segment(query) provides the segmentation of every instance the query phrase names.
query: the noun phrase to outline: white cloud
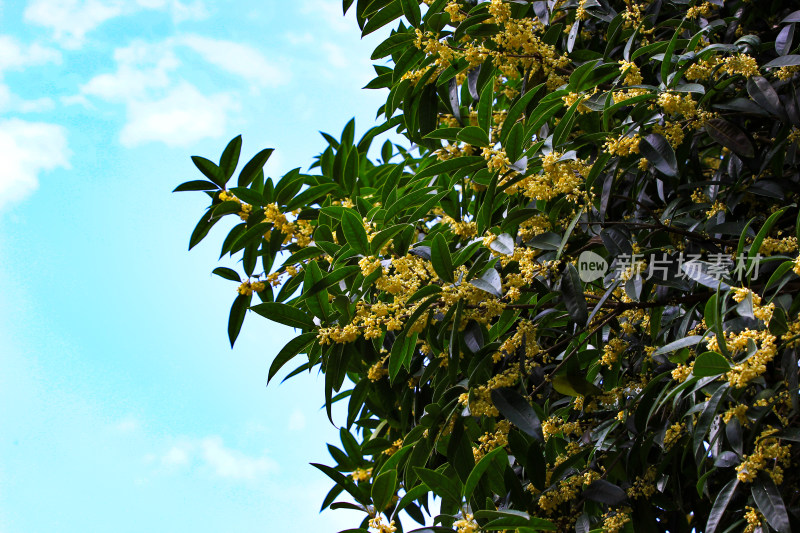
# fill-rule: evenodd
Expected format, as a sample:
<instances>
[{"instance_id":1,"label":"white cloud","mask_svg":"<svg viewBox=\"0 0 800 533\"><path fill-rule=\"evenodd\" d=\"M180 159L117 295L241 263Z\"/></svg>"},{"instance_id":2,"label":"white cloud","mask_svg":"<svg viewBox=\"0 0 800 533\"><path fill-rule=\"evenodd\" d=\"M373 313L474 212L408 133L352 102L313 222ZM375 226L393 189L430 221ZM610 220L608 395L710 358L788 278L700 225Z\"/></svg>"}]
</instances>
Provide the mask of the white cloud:
<instances>
[{"instance_id":1,"label":"white cloud","mask_svg":"<svg viewBox=\"0 0 800 533\"><path fill-rule=\"evenodd\" d=\"M124 102L135 99L144 99L150 90L167 88L171 84L170 75L180 64L168 43L150 44L141 41L137 41L126 47L117 49L114 53L114 57L117 63L117 71L113 73L101 74L88 81L81 89L82 94L101 98L108 101Z\"/></svg>"},{"instance_id":2,"label":"white cloud","mask_svg":"<svg viewBox=\"0 0 800 533\"><path fill-rule=\"evenodd\" d=\"M253 88L279 85L288 81L288 71L271 64L257 49L238 43L192 35L188 35L154 43L138 41L115 51L116 71L97 75L82 86L80 94L63 99L64 103L90 106L92 98L125 105L128 120L120 133L120 140L123 145L130 147L149 142L162 142L170 146L185 146L205 138L224 135L230 114L238 110L240 99L232 91L205 95L195 86L179 77L183 65L177 52L184 47L197 52L205 62L238 76L251 83ZM158 0L146 0L155 4Z\"/></svg>"},{"instance_id":3,"label":"white cloud","mask_svg":"<svg viewBox=\"0 0 800 533\"><path fill-rule=\"evenodd\" d=\"M108 20L124 15L129 15L144 9L168 11L176 22L192 19L202 19L209 15L202 0L186 3L179 0L32 0L25 10L24 15L27 21L51 29L55 39L67 48L77 48L81 46L87 34Z\"/></svg>"},{"instance_id":4,"label":"white cloud","mask_svg":"<svg viewBox=\"0 0 800 533\"><path fill-rule=\"evenodd\" d=\"M226 71L239 76L251 82L264 87L272 87L284 84L290 79L288 69L281 68L271 63L257 50L249 46L230 41L214 39L195 35L191 35L182 38L180 42L199 53L206 61Z\"/></svg>"},{"instance_id":5,"label":"white cloud","mask_svg":"<svg viewBox=\"0 0 800 533\"><path fill-rule=\"evenodd\" d=\"M50 63L60 63L62 59L61 53L57 50L43 46L37 43L27 46L20 44L17 40L10 36L4 35L0 35L0 73L6 70L18 69L32 65L38 65Z\"/></svg>"},{"instance_id":6,"label":"white cloud","mask_svg":"<svg viewBox=\"0 0 800 533\"><path fill-rule=\"evenodd\" d=\"M3 166L0 176L0 206L24 199L38 187L38 177L41 172L61 168L69 168L69 158L70 154L67 144L66 130L62 126L46 123L25 121L18 119L0 121L0 160Z\"/></svg>"},{"instance_id":7,"label":"white cloud","mask_svg":"<svg viewBox=\"0 0 800 533\"><path fill-rule=\"evenodd\" d=\"M81 45L86 33L92 30L108 20L119 16L123 13L125 6L124 2L117 0L34 0L28 4L24 14L27 21L52 29L56 39L66 46L73 48Z\"/></svg>"},{"instance_id":8,"label":"white cloud","mask_svg":"<svg viewBox=\"0 0 800 533\"><path fill-rule=\"evenodd\" d=\"M277 464L265 455L253 457L242 452L225 446L221 437L216 435L198 439L184 439L170 447L160 458L161 465L168 468L187 468L195 466L208 471L218 478L237 480L254 480L266 474L277 470ZM146 457L144 462L152 462L152 457Z\"/></svg>"},{"instance_id":9,"label":"white cloud","mask_svg":"<svg viewBox=\"0 0 800 533\"><path fill-rule=\"evenodd\" d=\"M234 99L228 94L223 93L206 96L190 83L182 82L161 99L149 101L131 101L128 106L128 121L121 132L120 139L123 146L130 147L149 142L162 142L170 146L185 146L206 138L219 136L227 131L228 113L239 108Z\"/></svg>"},{"instance_id":10,"label":"white cloud","mask_svg":"<svg viewBox=\"0 0 800 533\"><path fill-rule=\"evenodd\" d=\"M44 97L33 100L26 100L11 92L7 85L0 83L0 112L10 112L27 113L48 111L53 109L55 105L54 101L50 98Z\"/></svg>"}]
</instances>

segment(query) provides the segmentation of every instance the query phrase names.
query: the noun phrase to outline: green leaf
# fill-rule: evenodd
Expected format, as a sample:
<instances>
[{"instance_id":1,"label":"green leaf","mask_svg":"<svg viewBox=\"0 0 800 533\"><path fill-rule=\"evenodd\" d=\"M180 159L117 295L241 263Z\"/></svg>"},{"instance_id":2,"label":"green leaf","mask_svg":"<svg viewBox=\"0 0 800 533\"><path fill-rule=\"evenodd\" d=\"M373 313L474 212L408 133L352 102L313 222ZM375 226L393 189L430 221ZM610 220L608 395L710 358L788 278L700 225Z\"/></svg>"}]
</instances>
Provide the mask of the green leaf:
<instances>
[{"instance_id":1,"label":"green leaf","mask_svg":"<svg viewBox=\"0 0 800 533\"><path fill-rule=\"evenodd\" d=\"M258 314L272 321L295 328L304 329L314 329L315 325L311 317L302 311L286 304L273 302L268 302L255 305L250 309Z\"/></svg>"},{"instance_id":2,"label":"green leaf","mask_svg":"<svg viewBox=\"0 0 800 533\"><path fill-rule=\"evenodd\" d=\"M451 283L455 282L451 255L446 241L442 233L438 233L433 240L431 248L431 260L435 273L443 280Z\"/></svg>"},{"instance_id":3,"label":"green leaf","mask_svg":"<svg viewBox=\"0 0 800 533\"><path fill-rule=\"evenodd\" d=\"M390 503L392 498L395 494L397 485L397 470L389 470L383 471L377 477L373 483L371 493L373 502L376 510L380 511L386 509Z\"/></svg>"},{"instance_id":4,"label":"green leaf","mask_svg":"<svg viewBox=\"0 0 800 533\"><path fill-rule=\"evenodd\" d=\"M320 470L331 478L335 483L343 488L354 497L355 500L363 505L368 505L370 502L366 500L365 496L359 489L352 480L329 466L315 463L310 463L311 465Z\"/></svg>"},{"instance_id":5,"label":"green leaf","mask_svg":"<svg viewBox=\"0 0 800 533\"><path fill-rule=\"evenodd\" d=\"M366 256L370 255L370 247L365 228L361 217L353 209L346 209L342 215L342 228L348 243L353 250L362 255Z\"/></svg>"},{"instance_id":6,"label":"green leaf","mask_svg":"<svg viewBox=\"0 0 800 533\"><path fill-rule=\"evenodd\" d=\"M365 25L362 32L362 37L374 32L398 18L403 14L402 6L399 0L395 0L386 7L382 9L370 17L368 21Z\"/></svg>"},{"instance_id":7,"label":"green leaf","mask_svg":"<svg viewBox=\"0 0 800 533\"><path fill-rule=\"evenodd\" d=\"M467 126L458 133L457 138L459 141L478 147L487 147L490 143L489 137L486 131L476 126Z\"/></svg>"},{"instance_id":8,"label":"green leaf","mask_svg":"<svg viewBox=\"0 0 800 533\"><path fill-rule=\"evenodd\" d=\"M502 288L502 281L500 275L494 268L488 268L481 276L481 277L470 280L470 283L476 287L489 293L499 298L503 297Z\"/></svg>"},{"instance_id":9,"label":"green leaf","mask_svg":"<svg viewBox=\"0 0 800 533\"><path fill-rule=\"evenodd\" d=\"M703 338L701 335L692 335L669 343L657 349L652 355L659 355L674 352L686 347L698 344Z\"/></svg>"},{"instance_id":10,"label":"green leaf","mask_svg":"<svg viewBox=\"0 0 800 533\"><path fill-rule=\"evenodd\" d=\"M735 477L725 485L716 496L714 503L709 513L709 517L706 526L706 533L715 533L718 527L725 515L726 509L732 499L739 482Z\"/></svg>"},{"instance_id":11,"label":"green leaf","mask_svg":"<svg viewBox=\"0 0 800 533\"><path fill-rule=\"evenodd\" d=\"M450 173L456 170L485 166L486 162L484 158L480 156L468 156L466 157L460 157L432 164L417 172L416 177L420 179L425 177L436 176L441 174Z\"/></svg>"},{"instance_id":12,"label":"green leaf","mask_svg":"<svg viewBox=\"0 0 800 533\"><path fill-rule=\"evenodd\" d=\"M371 255L378 256L382 248L399 232L409 227L409 224L398 224L388 228L387 228L379 232L375 235L370 243L371 251Z\"/></svg>"},{"instance_id":13,"label":"green leaf","mask_svg":"<svg viewBox=\"0 0 800 533\"><path fill-rule=\"evenodd\" d=\"M233 302L230 312L228 324L228 333L231 346L232 348L239 334L248 308L252 299L252 295L239 295Z\"/></svg>"},{"instance_id":14,"label":"green leaf","mask_svg":"<svg viewBox=\"0 0 800 533\"><path fill-rule=\"evenodd\" d=\"M413 27L419 27L421 20L421 13L419 4L417 0L400 0L401 2L403 14L409 22Z\"/></svg>"},{"instance_id":15,"label":"green leaf","mask_svg":"<svg viewBox=\"0 0 800 533\"><path fill-rule=\"evenodd\" d=\"M455 477L449 478L438 472L426 468L418 467L414 467L414 470L417 475L431 490L444 499L457 503L461 503L461 495L460 484Z\"/></svg>"},{"instance_id":16,"label":"green leaf","mask_svg":"<svg viewBox=\"0 0 800 533\"><path fill-rule=\"evenodd\" d=\"M728 372L730 369L730 365L726 359L720 354L710 351L699 355L696 360L693 367L693 375L697 377L707 377L716 376Z\"/></svg>"},{"instance_id":17,"label":"green leaf","mask_svg":"<svg viewBox=\"0 0 800 533\"><path fill-rule=\"evenodd\" d=\"M781 495L780 491L774 483L772 479L765 475L761 474L753 483L751 489L751 493L757 505L759 510L764 516L771 527L775 529L778 533L791 533L791 527L787 510Z\"/></svg>"},{"instance_id":18,"label":"green leaf","mask_svg":"<svg viewBox=\"0 0 800 533\"><path fill-rule=\"evenodd\" d=\"M560 288L567 311L572 319L580 326L585 326L588 322L588 306L583 291L583 286L578 273L574 266L570 263L568 263L565 270L562 275Z\"/></svg>"},{"instance_id":19,"label":"green leaf","mask_svg":"<svg viewBox=\"0 0 800 533\"><path fill-rule=\"evenodd\" d=\"M205 236L206 236L213 225L217 223L220 219L220 217L212 218L210 213L208 211L202 215L195 228L190 238L189 249L190 250L202 241Z\"/></svg>"},{"instance_id":20,"label":"green leaf","mask_svg":"<svg viewBox=\"0 0 800 533\"><path fill-rule=\"evenodd\" d=\"M213 162L201 156L192 156L191 158L196 167L210 180L220 187L224 187L226 181L221 176L220 168Z\"/></svg>"},{"instance_id":21,"label":"green leaf","mask_svg":"<svg viewBox=\"0 0 800 533\"><path fill-rule=\"evenodd\" d=\"M231 178L238 164L242 143L242 137L239 135L230 141L221 155L219 166L220 178L225 184Z\"/></svg>"},{"instance_id":22,"label":"green leaf","mask_svg":"<svg viewBox=\"0 0 800 533\"><path fill-rule=\"evenodd\" d=\"M762 68L778 68L796 66L800 65L800 55L783 55L763 65L762 64Z\"/></svg>"},{"instance_id":23,"label":"green leaf","mask_svg":"<svg viewBox=\"0 0 800 533\"><path fill-rule=\"evenodd\" d=\"M552 377L553 388L558 392L565 395L574 397L581 396L588 397L599 394L603 391L582 377L577 375L562 374Z\"/></svg>"},{"instance_id":24,"label":"green leaf","mask_svg":"<svg viewBox=\"0 0 800 533\"><path fill-rule=\"evenodd\" d=\"M218 267L213 270L211 274L215 274L223 278L231 281L240 282L242 281L238 273L230 268L222 267Z\"/></svg>"},{"instance_id":25,"label":"green leaf","mask_svg":"<svg viewBox=\"0 0 800 533\"><path fill-rule=\"evenodd\" d=\"M272 362L268 371L268 383L286 363L305 350L316 340L316 332L308 332L300 335L289 341L280 351Z\"/></svg>"},{"instance_id":26,"label":"green leaf","mask_svg":"<svg viewBox=\"0 0 800 533\"><path fill-rule=\"evenodd\" d=\"M704 123L705 130L713 139L736 154L746 158L751 158L755 156L755 149L752 143L747 136L739 127L724 119L711 119Z\"/></svg>"},{"instance_id":27,"label":"green leaf","mask_svg":"<svg viewBox=\"0 0 800 533\"><path fill-rule=\"evenodd\" d=\"M677 41L681 32L681 28L683 24L683 20L678 26L670 41L664 54L660 69L662 82L666 85L672 66L672 58L677 45Z\"/></svg>"},{"instance_id":28,"label":"green leaf","mask_svg":"<svg viewBox=\"0 0 800 533\"><path fill-rule=\"evenodd\" d=\"M540 420L535 411L531 406L527 399L512 389L508 388L501 388L491 390L492 402L501 414L524 433L538 440L543 441L543 437Z\"/></svg>"},{"instance_id":29,"label":"green leaf","mask_svg":"<svg viewBox=\"0 0 800 533\"><path fill-rule=\"evenodd\" d=\"M249 186L255 179L263 169L264 166L275 149L263 149L255 155L243 168L239 175L238 182L238 186L243 187Z\"/></svg>"},{"instance_id":30,"label":"green leaf","mask_svg":"<svg viewBox=\"0 0 800 533\"><path fill-rule=\"evenodd\" d=\"M678 177L678 171L677 162L674 150L664 137L658 134L650 134L641 139L640 146L641 153L657 170L666 175L672 177Z\"/></svg>"},{"instance_id":31,"label":"green leaf","mask_svg":"<svg viewBox=\"0 0 800 533\"><path fill-rule=\"evenodd\" d=\"M469 501L482 476L483 476L487 469L494 465L501 467L494 466L495 469L500 470L504 469L508 464L508 455L502 447L498 447L486 454L474 467L470 473L463 487L463 495L467 501Z\"/></svg>"},{"instance_id":32,"label":"green leaf","mask_svg":"<svg viewBox=\"0 0 800 533\"><path fill-rule=\"evenodd\" d=\"M198 191L202 191L215 190L219 189L219 186L212 182L207 181L203 180L192 180L184 183L175 188L172 192Z\"/></svg>"},{"instance_id":33,"label":"green leaf","mask_svg":"<svg viewBox=\"0 0 800 533\"><path fill-rule=\"evenodd\" d=\"M619 506L627 500L627 496L624 490L604 479L598 479L591 483L582 493L583 497L592 501L612 506Z\"/></svg>"}]
</instances>

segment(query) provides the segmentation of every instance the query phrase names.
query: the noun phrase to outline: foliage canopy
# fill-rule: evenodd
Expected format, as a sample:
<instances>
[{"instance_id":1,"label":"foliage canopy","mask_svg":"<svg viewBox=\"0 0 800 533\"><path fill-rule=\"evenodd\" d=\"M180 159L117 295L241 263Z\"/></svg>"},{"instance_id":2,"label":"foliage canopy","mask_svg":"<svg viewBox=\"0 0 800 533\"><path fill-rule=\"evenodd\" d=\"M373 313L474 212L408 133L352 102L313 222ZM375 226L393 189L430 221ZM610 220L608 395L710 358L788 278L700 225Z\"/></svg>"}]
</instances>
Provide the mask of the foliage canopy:
<instances>
[{"instance_id":1,"label":"foliage canopy","mask_svg":"<svg viewBox=\"0 0 800 533\"><path fill-rule=\"evenodd\" d=\"M800 116L798 39L793 35L800 16L787 1L603 0L494 1L438 0L345 0L343 10L354 9L364 35L395 22L398 27L374 51L376 77L367 88L389 90L378 115L385 121L356 142L353 121L338 139L323 133L328 145L307 174L296 168L278 180L265 179L262 168L272 150L259 152L229 184L238 164L242 138L231 140L218 163L196 156L194 162L207 179L185 183L175 190L205 191L211 201L190 239L192 248L223 218L242 219L225 237L221 254L241 258L240 272L221 266L213 272L239 284L228 327L233 344L248 310L300 331L271 362L269 379L301 353L307 357L289 376L318 367L325 376L326 404L348 402L339 447L329 445L335 466L315 465L336 483L322 506L356 508L367 513L357 531L400 532L399 512L423 524L433 496L439 499L441 512L423 531L706 531L800 531L798 392L799 297L798 218ZM375 160L367 155L374 136L392 128L408 138L410 147L386 141Z\"/></svg>"}]
</instances>

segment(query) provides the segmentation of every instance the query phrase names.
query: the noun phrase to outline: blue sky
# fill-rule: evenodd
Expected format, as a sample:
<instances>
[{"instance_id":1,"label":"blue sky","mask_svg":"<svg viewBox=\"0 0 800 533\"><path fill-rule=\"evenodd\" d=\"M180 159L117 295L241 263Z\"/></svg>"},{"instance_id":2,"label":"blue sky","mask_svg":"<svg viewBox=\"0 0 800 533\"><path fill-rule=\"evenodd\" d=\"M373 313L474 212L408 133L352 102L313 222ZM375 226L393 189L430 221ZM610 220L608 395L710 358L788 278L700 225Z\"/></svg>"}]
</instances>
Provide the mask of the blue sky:
<instances>
[{"instance_id":1,"label":"blue sky","mask_svg":"<svg viewBox=\"0 0 800 533\"><path fill-rule=\"evenodd\" d=\"M254 316L249 317L234 351L227 344L226 319L236 286L212 275L224 231L219 230L192 252L187 252L188 237L205 204L201 194L170 194L178 183L200 177L188 157L196 154L215 159L230 138L243 133L243 159L268 146L277 149L266 170L272 177L310 163L325 145L317 130L338 134L350 118L356 115L359 135L370 125L383 94L360 90L373 75L368 56L381 37L360 40L354 20L342 18L340 0L255 1L169 0L0 0L0 533L337 531L356 525L346 511L316 514L330 483L307 462L331 462L324 444L337 438L324 413L321 382L312 375L265 387L267 365L293 332Z\"/></svg>"}]
</instances>

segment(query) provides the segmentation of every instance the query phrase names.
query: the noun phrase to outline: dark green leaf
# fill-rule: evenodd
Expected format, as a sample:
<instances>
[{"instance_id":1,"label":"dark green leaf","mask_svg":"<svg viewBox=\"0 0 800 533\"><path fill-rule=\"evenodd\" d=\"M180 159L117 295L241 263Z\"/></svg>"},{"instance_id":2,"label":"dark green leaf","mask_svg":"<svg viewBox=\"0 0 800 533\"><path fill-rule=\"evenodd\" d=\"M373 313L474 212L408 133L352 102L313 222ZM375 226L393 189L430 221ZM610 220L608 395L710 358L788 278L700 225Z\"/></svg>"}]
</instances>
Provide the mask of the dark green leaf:
<instances>
[{"instance_id":1,"label":"dark green leaf","mask_svg":"<svg viewBox=\"0 0 800 533\"><path fill-rule=\"evenodd\" d=\"M696 360L693 367L693 375L697 377L705 377L716 376L728 372L730 369L730 365L726 359L718 353L709 351L699 355Z\"/></svg>"},{"instance_id":2,"label":"dark green leaf","mask_svg":"<svg viewBox=\"0 0 800 533\"><path fill-rule=\"evenodd\" d=\"M435 273L443 280L451 283L455 282L451 255L448 247L447 242L442 234L438 233L433 240L431 248L431 260Z\"/></svg>"},{"instance_id":3,"label":"dark green leaf","mask_svg":"<svg viewBox=\"0 0 800 533\"><path fill-rule=\"evenodd\" d=\"M315 326L312 318L302 311L294 307L281 303L270 302L254 305L251 309L260 315L272 321L295 328L304 329L313 329Z\"/></svg>"},{"instance_id":4,"label":"dark green leaf","mask_svg":"<svg viewBox=\"0 0 800 533\"><path fill-rule=\"evenodd\" d=\"M771 478L762 474L753 483L751 489L751 493L757 505L759 510L764 516L771 527L775 529L778 533L791 533L791 528L788 513L779 489L776 486Z\"/></svg>"},{"instance_id":5,"label":"dark green leaf","mask_svg":"<svg viewBox=\"0 0 800 533\"><path fill-rule=\"evenodd\" d=\"M300 335L289 341L280 351L272 362L268 372L268 383L286 363L305 350L316 338L316 332L308 332Z\"/></svg>"},{"instance_id":6,"label":"dark green leaf","mask_svg":"<svg viewBox=\"0 0 800 533\"><path fill-rule=\"evenodd\" d=\"M214 183L208 181L202 180L192 180L184 183L175 188L173 192L195 191L199 191L216 190L220 187Z\"/></svg>"},{"instance_id":7,"label":"dark green leaf","mask_svg":"<svg viewBox=\"0 0 800 533\"><path fill-rule=\"evenodd\" d=\"M397 470L381 471L383 472L374 480L371 493L375 509L379 511L387 508L396 491L397 481Z\"/></svg>"},{"instance_id":8,"label":"dark green leaf","mask_svg":"<svg viewBox=\"0 0 800 533\"><path fill-rule=\"evenodd\" d=\"M583 286L578 273L574 266L570 263L568 263L565 270L562 275L560 288L567 311L572 319L580 326L585 326L588 321L588 306L583 291Z\"/></svg>"},{"instance_id":9,"label":"dark green leaf","mask_svg":"<svg viewBox=\"0 0 800 533\"><path fill-rule=\"evenodd\" d=\"M228 333L231 346L232 348L241 329L246 313L251 301L252 297L251 295L239 295L233 302L230 312L228 326Z\"/></svg>"},{"instance_id":10,"label":"dark green leaf","mask_svg":"<svg viewBox=\"0 0 800 533\"><path fill-rule=\"evenodd\" d=\"M613 506L617 506L625 502L627 498L625 491L618 486L611 483L603 479L598 479L593 482L582 492L582 496L589 500Z\"/></svg>"},{"instance_id":11,"label":"dark green leaf","mask_svg":"<svg viewBox=\"0 0 800 533\"><path fill-rule=\"evenodd\" d=\"M491 390L491 395L492 401L500 413L513 424L526 434L535 438L541 441L543 438L540 421L535 411L531 406L527 399L512 389L505 388Z\"/></svg>"},{"instance_id":12,"label":"dark green leaf","mask_svg":"<svg viewBox=\"0 0 800 533\"><path fill-rule=\"evenodd\" d=\"M355 251L360 254L366 256L370 255L370 247L363 221L361 217L353 209L347 209L343 212L342 219L342 229L347 240L347 244Z\"/></svg>"},{"instance_id":13,"label":"dark green leaf","mask_svg":"<svg viewBox=\"0 0 800 533\"><path fill-rule=\"evenodd\" d=\"M245 187L249 186L263 169L264 166L275 149L264 149L259 152L247 163L239 174L238 183L239 187Z\"/></svg>"},{"instance_id":14,"label":"dark green leaf","mask_svg":"<svg viewBox=\"0 0 800 533\"><path fill-rule=\"evenodd\" d=\"M658 170L664 174L671 177L678 177L678 172L677 162L674 150L668 142L662 135L656 134L650 134L641 139L640 146L641 154Z\"/></svg>"}]
</instances>

